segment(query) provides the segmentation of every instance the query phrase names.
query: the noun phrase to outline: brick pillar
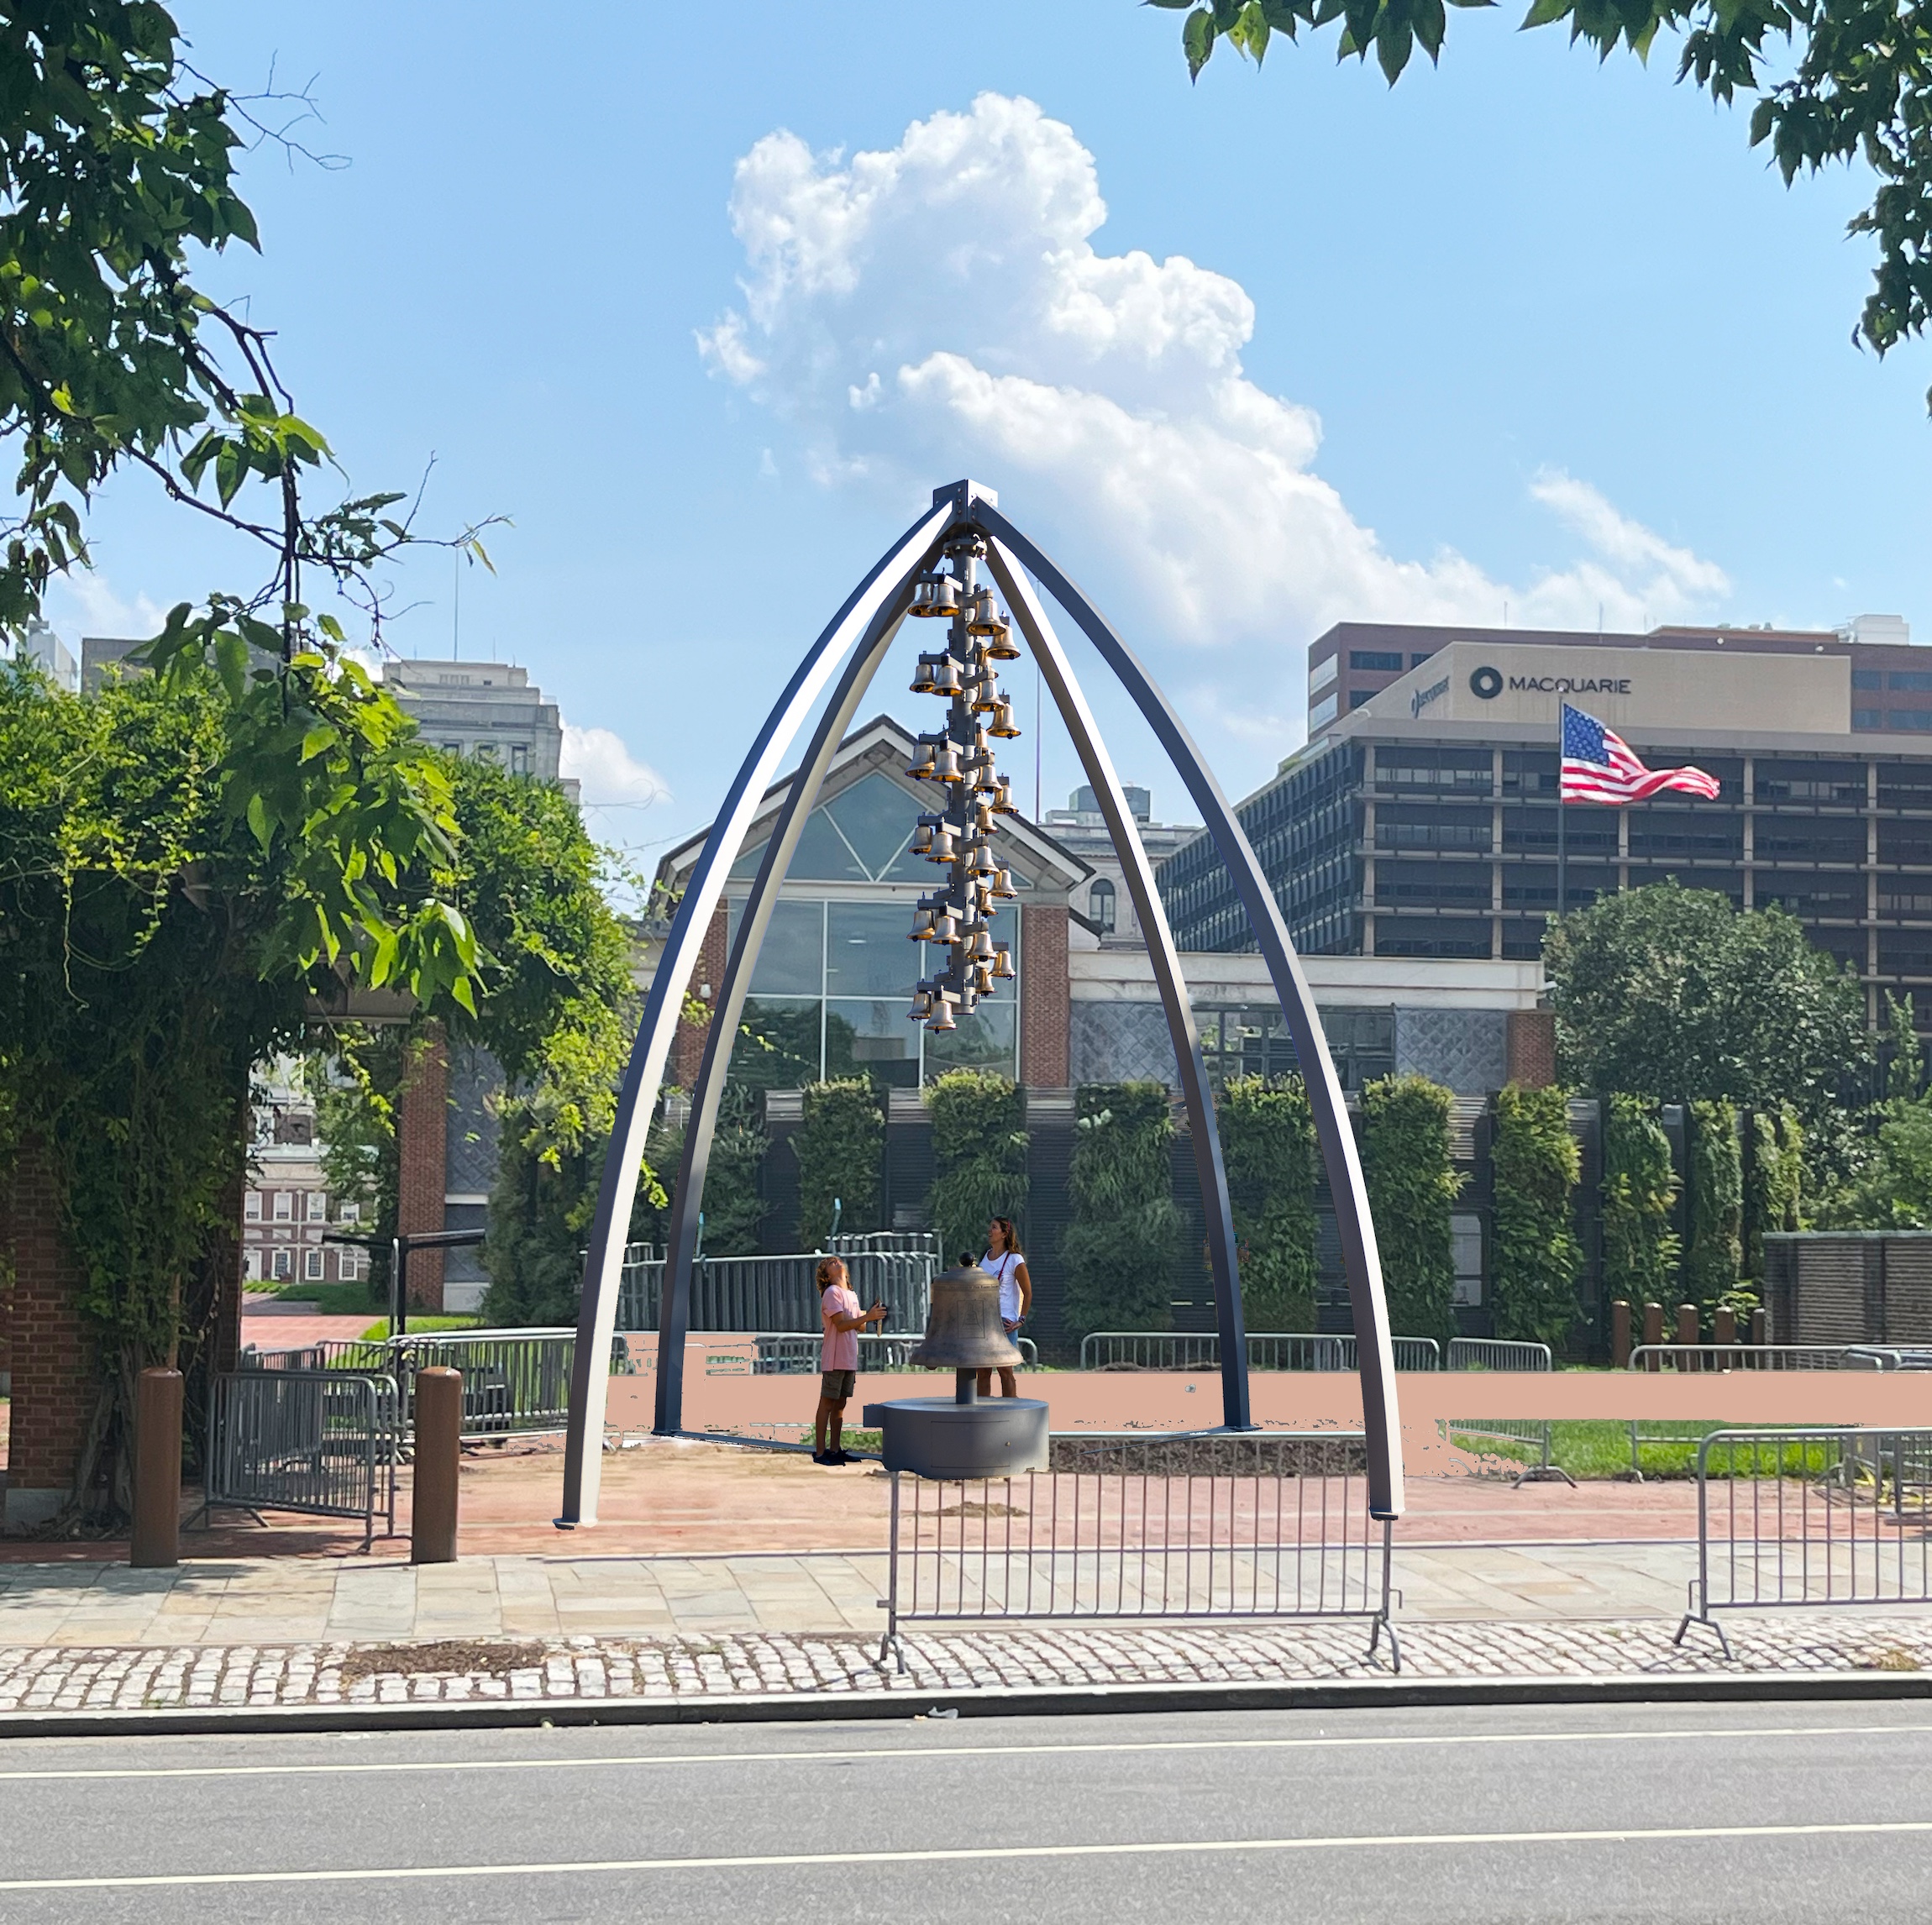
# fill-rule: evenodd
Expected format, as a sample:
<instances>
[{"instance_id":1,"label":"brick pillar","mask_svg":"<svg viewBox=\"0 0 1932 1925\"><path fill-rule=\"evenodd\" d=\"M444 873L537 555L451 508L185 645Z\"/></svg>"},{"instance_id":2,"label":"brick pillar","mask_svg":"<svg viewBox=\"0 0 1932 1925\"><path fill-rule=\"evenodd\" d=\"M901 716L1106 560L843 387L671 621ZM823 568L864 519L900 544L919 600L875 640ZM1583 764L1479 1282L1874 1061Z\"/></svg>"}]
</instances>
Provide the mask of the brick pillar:
<instances>
[{"instance_id":1,"label":"brick pillar","mask_svg":"<svg viewBox=\"0 0 1932 1925\"><path fill-rule=\"evenodd\" d=\"M410 1042L400 1098L398 1123L399 1183L397 1229L403 1235L439 1231L445 1227L448 1083L448 1046L440 1024L429 1024ZM407 1262L410 1308L435 1313L443 1309L444 1251L433 1250L413 1252Z\"/></svg>"},{"instance_id":2,"label":"brick pillar","mask_svg":"<svg viewBox=\"0 0 1932 1925\"><path fill-rule=\"evenodd\" d=\"M719 902L706 934L694 979L685 986L686 993L709 1005L715 1000L727 962L729 926L727 904ZM677 1087L688 1092L694 1088L700 1069L709 1025L680 1020L674 1039L669 1075Z\"/></svg>"},{"instance_id":3,"label":"brick pillar","mask_svg":"<svg viewBox=\"0 0 1932 1925\"><path fill-rule=\"evenodd\" d=\"M77 1310L81 1277L61 1229L53 1173L42 1151L25 1144L0 1193L0 1249L13 1272L8 1319L12 1396L4 1516L15 1525L41 1522L59 1510L71 1491L97 1388L92 1354Z\"/></svg>"},{"instance_id":4,"label":"brick pillar","mask_svg":"<svg viewBox=\"0 0 1932 1925\"><path fill-rule=\"evenodd\" d=\"M1548 1087L1556 1082L1556 1036L1553 1011L1546 1010L1511 1011L1507 1017L1506 1041L1508 1080L1525 1088Z\"/></svg>"},{"instance_id":5,"label":"brick pillar","mask_svg":"<svg viewBox=\"0 0 1932 1925\"><path fill-rule=\"evenodd\" d=\"M1068 911L1063 904L1026 904L1021 909L1021 936L1018 968L1021 1022L1021 1072L1022 1084L1034 1088L1064 1088L1070 1079L1070 1003Z\"/></svg>"}]
</instances>

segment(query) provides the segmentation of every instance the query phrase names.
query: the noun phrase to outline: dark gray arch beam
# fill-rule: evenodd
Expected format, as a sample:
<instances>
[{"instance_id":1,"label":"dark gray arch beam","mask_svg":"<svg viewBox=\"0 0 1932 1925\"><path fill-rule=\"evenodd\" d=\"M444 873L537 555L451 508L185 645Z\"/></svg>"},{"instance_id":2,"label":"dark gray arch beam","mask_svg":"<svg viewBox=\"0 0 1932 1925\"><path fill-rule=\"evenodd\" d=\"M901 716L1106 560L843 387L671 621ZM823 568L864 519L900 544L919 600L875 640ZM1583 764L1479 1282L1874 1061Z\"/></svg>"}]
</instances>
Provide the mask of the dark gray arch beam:
<instances>
[{"instance_id":1,"label":"dark gray arch beam","mask_svg":"<svg viewBox=\"0 0 1932 1925\"><path fill-rule=\"evenodd\" d=\"M681 1430L684 1361L703 1188L730 1057L759 953L785 877L838 746L905 616L911 597L910 580L875 616L823 711L780 812L753 885L714 1004L678 1171L661 1297L654 1427L658 1435L675 1435ZM941 544L930 545L911 570L915 574L932 567Z\"/></svg>"},{"instance_id":2,"label":"dark gray arch beam","mask_svg":"<svg viewBox=\"0 0 1932 1925\"><path fill-rule=\"evenodd\" d=\"M644 1147L685 993L730 868L790 745L856 641L906 590L943 531L959 519L968 491L964 484L935 493L934 504L867 574L811 647L771 711L725 799L689 880L659 961L622 1083L588 1247L574 1358L559 1528L595 1523L600 1486L610 1351L618 1306L623 1251Z\"/></svg>"},{"instance_id":3,"label":"dark gray arch beam","mask_svg":"<svg viewBox=\"0 0 1932 1925\"><path fill-rule=\"evenodd\" d=\"M989 542L989 563L1055 700L1106 822L1147 948L1172 1039L1200 1185L1204 1224L1215 1297L1224 1425L1231 1430L1252 1429L1244 1319L1225 1167L1199 1037L1173 936L1142 838L1085 697L1033 589L1006 548L996 538Z\"/></svg>"},{"instance_id":4,"label":"dark gray arch beam","mask_svg":"<svg viewBox=\"0 0 1932 1925\"><path fill-rule=\"evenodd\" d=\"M1399 1413L1388 1317L1376 1240L1354 1138L1313 998L1274 898L1245 832L1179 717L1130 649L1074 581L982 496L971 501L971 518L995 543L1008 548L1069 614L1129 693L1186 784L1239 893L1281 1004L1300 1063L1336 1214L1338 1232L1353 1314L1364 1411L1370 1508L1378 1519L1400 1516L1404 1503ZM1010 597L1016 591L1001 575Z\"/></svg>"}]
</instances>

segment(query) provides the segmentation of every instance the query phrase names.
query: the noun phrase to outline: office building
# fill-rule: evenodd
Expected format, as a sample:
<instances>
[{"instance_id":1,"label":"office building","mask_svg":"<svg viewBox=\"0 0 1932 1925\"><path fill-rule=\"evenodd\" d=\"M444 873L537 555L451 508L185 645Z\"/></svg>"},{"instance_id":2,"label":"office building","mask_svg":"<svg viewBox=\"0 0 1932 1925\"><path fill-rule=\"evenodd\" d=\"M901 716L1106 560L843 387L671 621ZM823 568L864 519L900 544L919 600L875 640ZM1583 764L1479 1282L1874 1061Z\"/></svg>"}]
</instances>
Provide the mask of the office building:
<instances>
[{"instance_id":1,"label":"office building","mask_svg":"<svg viewBox=\"0 0 1932 1925\"><path fill-rule=\"evenodd\" d=\"M530 685L527 669L511 664L406 658L385 664L383 681L416 721L423 737L448 753L495 759L509 770L548 780L558 780L563 734L559 708ZM564 784L575 800L576 784Z\"/></svg>"},{"instance_id":2,"label":"office building","mask_svg":"<svg viewBox=\"0 0 1932 1925\"><path fill-rule=\"evenodd\" d=\"M1914 677L1932 686L1932 653L1900 643L1819 637L1800 648L1788 633L1708 631L1694 639L1559 637L1399 630L1415 662L1326 727L1238 810L1300 948L1311 955L1532 959L1558 901L1557 716L1567 700L1614 727L1651 766L1696 763L1722 784L1715 802L1668 793L1624 809L1577 805L1564 809L1567 907L1665 878L1721 892L1742 908L1781 903L1803 921L1812 941L1853 967L1866 986L1869 1016L1880 1019L1883 990L1914 991L1922 1019L1932 1020L1932 749L1911 720ZM1210 842L1200 837L1163 865L1160 884L1182 948L1239 952L1252 944L1244 914Z\"/></svg>"},{"instance_id":3,"label":"office building","mask_svg":"<svg viewBox=\"0 0 1932 1925\"><path fill-rule=\"evenodd\" d=\"M1091 786L1084 784L1072 793L1067 808L1046 810L1041 824L1062 847L1081 859L1093 874L1070 901L1075 947L1138 947L1144 940L1125 879L1125 874ZM1142 785L1122 784L1123 791L1151 865L1157 866L1199 833L1199 825L1173 825L1153 821L1151 792Z\"/></svg>"}]
</instances>

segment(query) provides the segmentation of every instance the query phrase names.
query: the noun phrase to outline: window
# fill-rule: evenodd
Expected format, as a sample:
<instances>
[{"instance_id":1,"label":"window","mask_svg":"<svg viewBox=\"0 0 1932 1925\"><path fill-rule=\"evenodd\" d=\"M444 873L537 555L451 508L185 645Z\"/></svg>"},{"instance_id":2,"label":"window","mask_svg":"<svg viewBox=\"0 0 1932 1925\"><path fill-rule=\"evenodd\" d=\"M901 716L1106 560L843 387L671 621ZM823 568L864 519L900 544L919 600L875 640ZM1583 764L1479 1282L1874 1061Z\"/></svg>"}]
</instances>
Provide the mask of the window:
<instances>
[{"instance_id":1,"label":"window","mask_svg":"<svg viewBox=\"0 0 1932 1925\"><path fill-rule=\"evenodd\" d=\"M1404 659L1401 652L1355 650L1350 653L1350 664L1352 670L1362 672L1400 672L1404 668Z\"/></svg>"},{"instance_id":2,"label":"window","mask_svg":"<svg viewBox=\"0 0 1932 1925\"><path fill-rule=\"evenodd\" d=\"M245 1222L260 1222L263 1217L262 1197L260 1193L251 1188L245 1193L244 1210Z\"/></svg>"},{"instance_id":3,"label":"window","mask_svg":"<svg viewBox=\"0 0 1932 1925\"><path fill-rule=\"evenodd\" d=\"M1887 678L1891 690L1920 693L1932 691L1932 673L1919 671L1893 671Z\"/></svg>"},{"instance_id":4,"label":"window","mask_svg":"<svg viewBox=\"0 0 1932 1925\"><path fill-rule=\"evenodd\" d=\"M261 1273L260 1251L250 1248L244 1252L243 1274L245 1280L253 1281L260 1279Z\"/></svg>"},{"instance_id":5,"label":"window","mask_svg":"<svg viewBox=\"0 0 1932 1925\"><path fill-rule=\"evenodd\" d=\"M324 1252L319 1248L313 1248L304 1251L304 1280L318 1282L324 1279Z\"/></svg>"},{"instance_id":6,"label":"window","mask_svg":"<svg viewBox=\"0 0 1932 1925\"><path fill-rule=\"evenodd\" d=\"M1855 690L1867 691L1878 691L1883 687L1883 679L1879 670L1854 669L1851 672L1851 686Z\"/></svg>"},{"instance_id":7,"label":"window","mask_svg":"<svg viewBox=\"0 0 1932 1925\"><path fill-rule=\"evenodd\" d=\"M1370 701L1378 691L1366 690L1357 690L1351 691L1349 697L1349 709L1352 713Z\"/></svg>"},{"instance_id":8,"label":"window","mask_svg":"<svg viewBox=\"0 0 1932 1925\"><path fill-rule=\"evenodd\" d=\"M286 1191L277 1191L273 1193L272 1215L276 1222L288 1222L293 1220L293 1193Z\"/></svg>"},{"instance_id":9,"label":"window","mask_svg":"<svg viewBox=\"0 0 1932 1925\"><path fill-rule=\"evenodd\" d=\"M291 1277L292 1252L284 1247L272 1251L272 1274L276 1280L286 1280Z\"/></svg>"},{"instance_id":10,"label":"window","mask_svg":"<svg viewBox=\"0 0 1932 1925\"><path fill-rule=\"evenodd\" d=\"M1895 732L1916 732L1932 731L1932 711L1919 710L1898 711L1891 711L1887 718L1887 726Z\"/></svg>"},{"instance_id":11,"label":"window","mask_svg":"<svg viewBox=\"0 0 1932 1925\"><path fill-rule=\"evenodd\" d=\"M1334 721L1338 712L1338 692L1331 691L1310 711L1309 726L1311 732L1319 730Z\"/></svg>"},{"instance_id":12,"label":"window","mask_svg":"<svg viewBox=\"0 0 1932 1925\"><path fill-rule=\"evenodd\" d=\"M479 742L475 748L475 755L477 758L495 761L498 759L499 747L496 742L487 741Z\"/></svg>"},{"instance_id":13,"label":"window","mask_svg":"<svg viewBox=\"0 0 1932 1925\"><path fill-rule=\"evenodd\" d=\"M453 756L461 756L464 746L460 741L444 741L438 745L443 753Z\"/></svg>"},{"instance_id":14,"label":"window","mask_svg":"<svg viewBox=\"0 0 1932 1925\"><path fill-rule=\"evenodd\" d=\"M1339 655L1332 653L1321 661L1312 665L1309 675L1309 689L1311 695L1318 692L1336 679L1339 670Z\"/></svg>"},{"instance_id":15,"label":"window","mask_svg":"<svg viewBox=\"0 0 1932 1925\"><path fill-rule=\"evenodd\" d=\"M510 765L513 773L528 774L529 748L528 744L519 742L510 745Z\"/></svg>"},{"instance_id":16,"label":"window","mask_svg":"<svg viewBox=\"0 0 1932 1925\"><path fill-rule=\"evenodd\" d=\"M1105 931L1113 932L1116 926L1116 900L1115 886L1110 879L1102 877L1095 882L1089 892L1089 918Z\"/></svg>"},{"instance_id":17,"label":"window","mask_svg":"<svg viewBox=\"0 0 1932 1925\"><path fill-rule=\"evenodd\" d=\"M1412 652L1409 657L1410 668L1420 666L1431 659L1432 652Z\"/></svg>"},{"instance_id":18,"label":"window","mask_svg":"<svg viewBox=\"0 0 1932 1925\"><path fill-rule=\"evenodd\" d=\"M1855 708L1852 712L1852 725L1855 729L1880 729L1883 725L1882 711L1874 709L1863 709Z\"/></svg>"},{"instance_id":19,"label":"window","mask_svg":"<svg viewBox=\"0 0 1932 1925\"><path fill-rule=\"evenodd\" d=\"M344 1225L354 1225L360 1222L360 1203L353 1199L345 1199L339 1204L338 1213L339 1221Z\"/></svg>"},{"instance_id":20,"label":"window","mask_svg":"<svg viewBox=\"0 0 1932 1925\"><path fill-rule=\"evenodd\" d=\"M307 1194L305 1201L305 1220L311 1223L320 1223L326 1220L326 1194L321 1192L312 1192Z\"/></svg>"},{"instance_id":21,"label":"window","mask_svg":"<svg viewBox=\"0 0 1932 1925\"><path fill-rule=\"evenodd\" d=\"M365 1274L363 1253L358 1250L344 1249L339 1253L338 1272L339 1282L358 1282L363 1280Z\"/></svg>"}]
</instances>

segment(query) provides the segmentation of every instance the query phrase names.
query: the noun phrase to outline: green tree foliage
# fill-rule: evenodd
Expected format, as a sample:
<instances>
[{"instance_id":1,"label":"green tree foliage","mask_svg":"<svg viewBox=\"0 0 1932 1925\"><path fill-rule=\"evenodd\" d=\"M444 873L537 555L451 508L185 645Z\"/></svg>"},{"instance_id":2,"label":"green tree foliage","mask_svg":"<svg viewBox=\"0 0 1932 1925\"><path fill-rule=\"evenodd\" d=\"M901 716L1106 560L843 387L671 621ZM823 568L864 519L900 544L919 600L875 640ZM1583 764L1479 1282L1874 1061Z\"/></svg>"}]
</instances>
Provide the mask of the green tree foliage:
<instances>
[{"instance_id":1,"label":"green tree foliage","mask_svg":"<svg viewBox=\"0 0 1932 1925\"><path fill-rule=\"evenodd\" d=\"M1609 1098L1604 1118L1602 1220L1604 1284L1608 1298L1635 1304L1673 1302L1681 1245L1671 1221L1679 1188L1668 1137L1656 1120L1654 1099L1619 1093Z\"/></svg>"},{"instance_id":2,"label":"green tree foliage","mask_svg":"<svg viewBox=\"0 0 1932 1925\"><path fill-rule=\"evenodd\" d=\"M1743 1183L1736 1109L1726 1100L1714 1099L1693 1102L1689 1115L1689 1231L1683 1271L1686 1302L1698 1303L1705 1317L1736 1294L1743 1259L1742 1231Z\"/></svg>"},{"instance_id":3,"label":"green tree foliage","mask_svg":"<svg viewBox=\"0 0 1932 1925\"><path fill-rule=\"evenodd\" d=\"M1909 991L1903 999L1887 990L1887 1031L1891 1046L1887 1067L1886 1094L1890 1099L1909 1101L1919 1096L1924 1077L1924 1051L1916 1028L1913 998Z\"/></svg>"},{"instance_id":4,"label":"green tree foliage","mask_svg":"<svg viewBox=\"0 0 1932 1925\"><path fill-rule=\"evenodd\" d=\"M1317 1273L1315 1251L1315 1140L1307 1094L1299 1075L1276 1078L1250 1077L1231 1080L1222 1092L1217 1115L1237 1243L1245 1320L1252 1330L1289 1331L1313 1330Z\"/></svg>"},{"instance_id":5,"label":"green tree foliage","mask_svg":"<svg viewBox=\"0 0 1932 1925\"><path fill-rule=\"evenodd\" d=\"M1677 73L1722 103L1756 95L1748 134L1753 146L1767 143L1785 182L1834 163L1862 161L1879 181L1870 206L1852 218L1848 231L1874 237L1880 259L1857 332L1881 354L1925 327L1932 291L1932 28L1916 8L1851 0L1637 0L1608 8L1593 0L1530 0L1525 29L1568 22L1570 34L1606 59L1620 45L1645 59L1661 31L1681 41ZM1148 0L1152 5L1187 12L1181 38L1190 73L1197 76L1221 39L1260 64L1273 39L1338 24L1337 58L1375 59L1392 86L1419 46L1435 62L1446 31L1445 0ZM1447 0L1453 7L1487 6L1491 0Z\"/></svg>"},{"instance_id":6,"label":"green tree foliage","mask_svg":"<svg viewBox=\"0 0 1932 1925\"><path fill-rule=\"evenodd\" d=\"M853 1078L810 1083L804 1087L802 1123L791 1139L800 1167L800 1238L811 1248L822 1248L833 1229L835 1210L841 1233L867 1232L879 1228L885 1121L874 1087L866 1078Z\"/></svg>"},{"instance_id":7,"label":"green tree foliage","mask_svg":"<svg viewBox=\"0 0 1932 1925\"><path fill-rule=\"evenodd\" d=\"M1746 1118L1742 1173L1745 1277L1761 1286L1766 1275L1763 1237L1767 1233L1795 1231L1800 1229L1804 1164L1803 1130L1795 1115L1788 1106L1777 1112L1753 1111Z\"/></svg>"},{"instance_id":8,"label":"green tree foliage","mask_svg":"<svg viewBox=\"0 0 1932 1925\"><path fill-rule=\"evenodd\" d=\"M104 1464L111 1505L125 1500L128 1398L134 1372L154 1361L197 1361L240 1167L249 1066L295 1041L311 989L399 986L433 1016L475 1010L483 955L453 892L454 824L447 782L396 704L344 651L340 620L306 606L305 581L381 625L381 564L416 539L397 493L363 496L312 514L303 491L332 456L276 375L266 330L197 284L196 271L234 241L254 245L256 223L234 189L233 152L253 134L245 109L186 65L171 17L149 0L68 0L10 11L0 35L0 435L16 456L15 506L0 548L0 632L20 633L53 577L87 560L85 522L98 489L123 469L144 473L175 502L240 538L263 573L256 584L175 609L148 654L155 678L92 696L67 697L16 671L0 696L0 1150L46 1159L85 1282L81 1302L103 1382L81 1460L76 1501L90 1505ZM457 543L485 559L471 530Z\"/></svg>"},{"instance_id":9,"label":"green tree foliage","mask_svg":"<svg viewBox=\"0 0 1932 1925\"><path fill-rule=\"evenodd\" d=\"M962 1068L944 1073L928 1087L924 1096L932 1129L935 1179L929 1199L929 1214L948 1262L962 1250L983 1251L989 1220L996 1214L1012 1218L1024 1233L1028 1188L1027 1147L1023 1094L1011 1079L991 1073Z\"/></svg>"},{"instance_id":10,"label":"green tree foliage","mask_svg":"<svg viewBox=\"0 0 1932 1925\"><path fill-rule=\"evenodd\" d=\"M1075 1335L1097 1330L1151 1330L1167 1328L1171 1319L1171 1272L1181 1225L1180 1212L1173 1197L1171 1148L1174 1133L1165 1086L1157 1081L1082 1085L1076 1093L1076 1133L1068 1174L1074 1215L1063 1237L1066 1322Z\"/></svg>"},{"instance_id":11,"label":"green tree foliage","mask_svg":"<svg viewBox=\"0 0 1932 1925\"><path fill-rule=\"evenodd\" d=\"M1564 1348L1578 1309L1574 1288L1583 1255L1573 1230L1572 1195L1580 1170L1578 1146L1569 1127L1566 1093L1560 1088L1525 1088L1513 1083L1498 1094L1493 1160L1493 1303L1498 1337L1548 1344L1554 1351Z\"/></svg>"},{"instance_id":12,"label":"green tree foliage","mask_svg":"<svg viewBox=\"0 0 1932 1925\"><path fill-rule=\"evenodd\" d=\"M1370 1082L1362 1092L1364 1175L1381 1261L1392 1335L1431 1338L1445 1344L1453 1331L1454 1262L1450 1212L1463 1182L1452 1166L1451 1151L1452 1091L1418 1075L1400 1075Z\"/></svg>"},{"instance_id":13,"label":"green tree foliage","mask_svg":"<svg viewBox=\"0 0 1932 1925\"><path fill-rule=\"evenodd\" d=\"M1570 1085L1675 1100L1716 1099L1770 1109L1788 1102L1804 1123L1830 1110L1844 1073L1872 1060L1860 984L1830 957L1809 944L1800 924L1779 907L1740 913L1724 896L1666 882L1606 897L1556 923L1545 939L1545 962L1557 1020L1560 1072Z\"/></svg>"}]
</instances>

